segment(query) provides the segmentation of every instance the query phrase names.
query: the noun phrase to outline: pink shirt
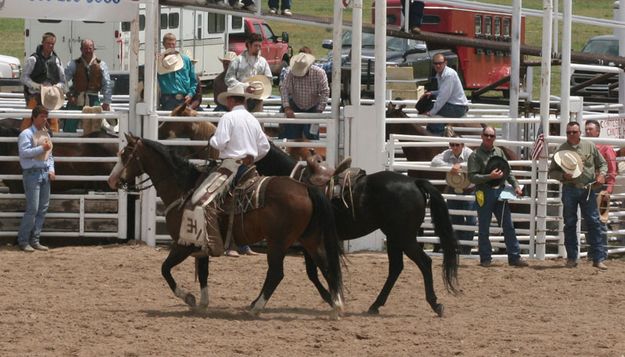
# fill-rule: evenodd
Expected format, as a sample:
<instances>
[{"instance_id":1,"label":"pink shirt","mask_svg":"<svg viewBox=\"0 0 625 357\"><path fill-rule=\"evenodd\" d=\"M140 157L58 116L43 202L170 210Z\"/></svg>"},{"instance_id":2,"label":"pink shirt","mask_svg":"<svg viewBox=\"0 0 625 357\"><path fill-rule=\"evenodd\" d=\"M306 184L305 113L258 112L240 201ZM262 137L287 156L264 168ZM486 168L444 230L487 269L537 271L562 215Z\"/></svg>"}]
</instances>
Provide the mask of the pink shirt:
<instances>
[{"instance_id":1,"label":"pink shirt","mask_svg":"<svg viewBox=\"0 0 625 357\"><path fill-rule=\"evenodd\" d=\"M615 182L615 178L618 172L618 168L616 160L616 154L612 146L604 144L596 144L597 149L604 158L606 160L608 168L606 177L605 179L606 191L611 194L613 190Z\"/></svg>"}]
</instances>

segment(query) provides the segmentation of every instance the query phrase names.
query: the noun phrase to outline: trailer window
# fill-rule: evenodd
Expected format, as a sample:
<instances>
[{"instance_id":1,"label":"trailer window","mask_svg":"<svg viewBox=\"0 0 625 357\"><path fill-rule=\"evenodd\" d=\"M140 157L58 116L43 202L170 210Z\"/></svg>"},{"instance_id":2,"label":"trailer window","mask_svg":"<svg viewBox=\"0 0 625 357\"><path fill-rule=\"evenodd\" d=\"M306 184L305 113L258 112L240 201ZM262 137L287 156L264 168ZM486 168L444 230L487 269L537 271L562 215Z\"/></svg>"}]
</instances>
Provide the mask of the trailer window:
<instances>
[{"instance_id":1,"label":"trailer window","mask_svg":"<svg viewBox=\"0 0 625 357\"><path fill-rule=\"evenodd\" d=\"M511 32L511 22L509 18L504 18L503 21L503 36L505 37L509 37Z\"/></svg>"},{"instance_id":2,"label":"trailer window","mask_svg":"<svg viewBox=\"0 0 625 357\"><path fill-rule=\"evenodd\" d=\"M494 22L494 35L498 37L501 35L501 18L497 17L495 17Z\"/></svg>"},{"instance_id":3,"label":"trailer window","mask_svg":"<svg viewBox=\"0 0 625 357\"><path fill-rule=\"evenodd\" d=\"M225 18L226 18L224 14L220 14L208 13L208 26L207 31L209 34L216 33L223 33L225 30ZM233 29L234 27L234 21L235 17L233 17ZM242 18L238 17L236 18L240 19Z\"/></svg>"},{"instance_id":4,"label":"trailer window","mask_svg":"<svg viewBox=\"0 0 625 357\"><path fill-rule=\"evenodd\" d=\"M139 30L142 31L145 29L146 20L145 15L140 15L139 18Z\"/></svg>"},{"instance_id":5,"label":"trailer window","mask_svg":"<svg viewBox=\"0 0 625 357\"><path fill-rule=\"evenodd\" d=\"M231 19L231 25L233 30L238 30L242 28L243 24L243 18L238 16L232 16Z\"/></svg>"},{"instance_id":6,"label":"trailer window","mask_svg":"<svg viewBox=\"0 0 625 357\"><path fill-rule=\"evenodd\" d=\"M168 25L170 29L177 29L179 26L179 13L170 13L168 17Z\"/></svg>"},{"instance_id":7,"label":"trailer window","mask_svg":"<svg viewBox=\"0 0 625 357\"><path fill-rule=\"evenodd\" d=\"M45 23L60 23L61 21L61 20L45 19L38 19L38 22Z\"/></svg>"},{"instance_id":8,"label":"trailer window","mask_svg":"<svg viewBox=\"0 0 625 357\"><path fill-rule=\"evenodd\" d=\"M422 19L422 24L437 25L441 23L441 20L439 16L431 15L424 15Z\"/></svg>"},{"instance_id":9,"label":"trailer window","mask_svg":"<svg viewBox=\"0 0 625 357\"><path fill-rule=\"evenodd\" d=\"M492 18L488 16L487 15L484 19L484 34L487 35L491 35L492 33Z\"/></svg>"},{"instance_id":10,"label":"trailer window","mask_svg":"<svg viewBox=\"0 0 625 357\"><path fill-rule=\"evenodd\" d=\"M131 27L130 22L129 22L126 21L121 23L121 28L122 32L129 32Z\"/></svg>"},{"instance_id":11,"label":"trailer window","mask_svg":"<svg viewBox=\"0 0 625 357\"><path fill-rule=\"evenodd\" d=\"M475 29L475 35L481 35L482 33L482 16L478 15L475 16L475 21L474 25Z\"/></svg>"},{"instance_id":12,"label":"trailer window","mask_svg":"<svg viewBox=\"0 0 625 357\"><path fill-rule=\"evenodd\" d=\"M160 17L160 29L167 29L168 21L168 15L166 14L161 14Z\"/></svg>"}]
</instances>

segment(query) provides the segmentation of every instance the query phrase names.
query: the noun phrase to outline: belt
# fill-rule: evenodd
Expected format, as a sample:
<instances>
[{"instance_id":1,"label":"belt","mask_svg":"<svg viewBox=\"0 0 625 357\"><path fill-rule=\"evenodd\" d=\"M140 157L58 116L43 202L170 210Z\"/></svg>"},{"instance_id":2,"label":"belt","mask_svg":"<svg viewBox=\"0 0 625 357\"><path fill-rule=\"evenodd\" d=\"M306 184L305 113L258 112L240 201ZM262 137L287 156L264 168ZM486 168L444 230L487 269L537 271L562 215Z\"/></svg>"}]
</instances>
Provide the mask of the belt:
<instances>
[{"instance_id":1,"label":"belt","mask_svg":"<svg viewBox=\"0 0 625 357\"><path fill-rule=\"evenodd\" d=\"M160 96L165 97L172 97L178 100L183 100L186 94L180 93L175 93L173 94L163 94Z\"/></svg>"},{"instance_id":2,"label":"belt","mask_svg":"<svg viewBox=\"0 0 625 357\"><path fill-rule=\"evenodd\" d=\"M249 166L253 164L254 162L253 157L250 155L248 155L243 158L237 160L237 162L246 166Z\"/></svg>"},{"instance_id":3,"label":"belt","mask_svg":"<svg viewBox=\"0 0 625 357\"><path fill-rule=\"evenodd\" d=\"M34 168L23 169L22 171L23 173L40 172L48 172L48 168L38 168L34 167Z\"/></svg>"}]
</instances>

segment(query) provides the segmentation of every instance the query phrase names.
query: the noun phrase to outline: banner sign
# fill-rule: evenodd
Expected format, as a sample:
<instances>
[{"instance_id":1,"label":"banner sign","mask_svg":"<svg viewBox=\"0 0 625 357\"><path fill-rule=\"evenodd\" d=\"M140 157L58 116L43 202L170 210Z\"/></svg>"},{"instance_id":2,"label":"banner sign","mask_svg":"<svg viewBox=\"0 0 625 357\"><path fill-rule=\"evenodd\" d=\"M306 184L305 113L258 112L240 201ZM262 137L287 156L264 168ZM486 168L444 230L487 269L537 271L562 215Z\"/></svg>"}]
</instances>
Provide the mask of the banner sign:
<instances>
[{"instance_id":1,"label":"banner sign","mask_svg":"<svg viewBox=\"0 0 625 357\"><path fill-rule=\"evenodd\" d=\"M625 116L621 115L611 115L607 118L603 119L597 119L600 123L601 129L600 137L604 137L617 139L621 139L625 138Z\"/></svg>"},{"instance_id":2,"label":"banner sign","mask_svg":"<svg viewBox=\"0 0 625 357\"><path fill-rule=\"evenodd\" d=\"M132 20L137 15L139 0L0 0L0 18L23 18L59 20L105 21L113 21L118 22Z\"/></svg>"}]
</instances>

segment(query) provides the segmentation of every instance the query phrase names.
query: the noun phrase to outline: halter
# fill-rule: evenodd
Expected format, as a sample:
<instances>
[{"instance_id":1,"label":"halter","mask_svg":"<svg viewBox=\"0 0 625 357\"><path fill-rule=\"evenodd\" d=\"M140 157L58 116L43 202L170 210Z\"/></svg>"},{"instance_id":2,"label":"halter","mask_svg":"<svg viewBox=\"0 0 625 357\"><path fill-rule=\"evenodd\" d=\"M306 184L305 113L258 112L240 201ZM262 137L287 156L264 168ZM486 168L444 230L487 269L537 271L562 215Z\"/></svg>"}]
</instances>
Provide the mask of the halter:
<instances>
[{"instance_id":1,"label":"halter","mask_svg":"<svg viewBox=\"0 0 625 357\"><path fill-rule=\"evenodd\" d=\"M130 185L126 182L122 185L122 189L127 192L132 191L140 192L148 189L154 186L154 181L149 185L141 187L141 186L151 179L148 177L141 181L136 184ZM145 170L137 154L136 146L132 146L132 151L129 158L122 168L122 172L125 171L132 161L136 161L142 174L145 174ZM128 147L124 148L125 151Z\"/></svg>"}]
</instances>

